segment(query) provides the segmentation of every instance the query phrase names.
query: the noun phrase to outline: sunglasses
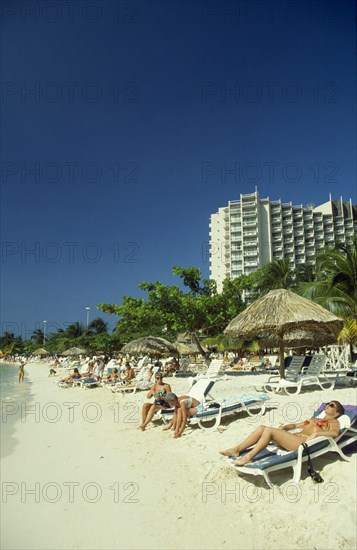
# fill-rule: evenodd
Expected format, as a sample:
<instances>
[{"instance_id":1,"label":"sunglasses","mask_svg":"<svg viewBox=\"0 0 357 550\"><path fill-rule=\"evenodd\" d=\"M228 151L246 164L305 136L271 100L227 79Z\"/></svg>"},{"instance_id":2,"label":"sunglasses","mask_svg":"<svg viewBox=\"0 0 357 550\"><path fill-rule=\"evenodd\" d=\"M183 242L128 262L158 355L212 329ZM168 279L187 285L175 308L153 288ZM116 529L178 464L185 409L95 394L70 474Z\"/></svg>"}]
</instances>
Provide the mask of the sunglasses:
<instances>
[{"instance_id":1,"label":"sunglasses","mask_svg":"<svg viewBox=\"0 0 357 550\"><path fill-rule=\"evenodd\" d=\"M325 406L327 407L328 406L332 408L336 408L336 404L334 403L329 403Z\"/></svg>"}]
</instances>

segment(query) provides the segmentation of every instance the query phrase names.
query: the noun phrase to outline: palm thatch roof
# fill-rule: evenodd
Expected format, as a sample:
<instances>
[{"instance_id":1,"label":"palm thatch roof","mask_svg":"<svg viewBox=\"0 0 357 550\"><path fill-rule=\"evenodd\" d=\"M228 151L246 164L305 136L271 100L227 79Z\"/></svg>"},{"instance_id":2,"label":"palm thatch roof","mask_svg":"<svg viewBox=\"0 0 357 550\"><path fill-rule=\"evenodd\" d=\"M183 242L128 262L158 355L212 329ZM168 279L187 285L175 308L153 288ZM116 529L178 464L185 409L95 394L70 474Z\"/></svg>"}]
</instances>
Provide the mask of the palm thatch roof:
<instances>
[{"instance_id":1,"label":"palm thatch roof","mask_svg":"<svg viewBox=\"0 0 357 550\"><path fill-rule=\"evenodd\" d=\"M66 356L79 355L86 353L86 350L76 347L72 347L63 352L62 355Z\"/></svg>"},{"instance_id":2,"label":"palm thatch roof","mask_svg":"<svg viewBox=\"0 0 357 550\"><path fill-rule=\"evenodd\" d=\"M122 348L121 352L125 353L134 354L146 354L154 356L161 356L178 355L179 353L177 348L170 342L160 337L147 336L132 341L127 344Z\"/></svg>"},{"instance_id":3,"label":"palm thatch roof","mask_svg":"<svg viewBox=\"0 0 357 550\"><path fill-rule=\"evenodd\" d=\"M33 352L35 356L36 355L49 355L49 352L43 348L40 348L38 349Z\"/></svg>"},{"instance_id":4,"label":"palm thatch roof","mask_svg":"<svg viewBox=\"0 0 357 550\"><path fill-rule=\"evenodd\" d=\"M182 355L197 355L201 353L201 352L196 345L197 344L180 342L176 341L174 345L175 345L181 356ZM203 347L204 351L206 351L205 347L204 349Z\"/></svg>"},{"instance_id":5,"label":"palm thatch roof","mask_svg":"<svg viewBox=\"0 0 357 550\"><path fill-rule=\"evenodd\" d=\"M280 349L280 363L281 375L284 376L284 347L288 345L293 348L294 342L298 344L303 342L303 332L305 332L305 340L311 341L315 334L320 346L324 342L329 343L336 340L338 334L343 326L343 321L319 305L298 295L290 290L278 289L270 292L257 300L229 323L224 332L229 337L241 337L262 340L269 338L276 342Z\"/></svg>"},{"instance_id":6,"label":"palm thatch roof","mask_svg":"<svg viewBox=\"0 0 357 550\"><path fill-rule=\"evenodd\" d=\"M316 349L328 345L337 343L337 337L333 334L321 334L317 332L311 332L300 330L287 333L284 333L283 338L284 346L290 348L305 348ZM261 347L268 348L266 347L275 348L280 346L279 338L276 335L272 334L259 338L259 343Z\"/></svg>"}]
</instances>

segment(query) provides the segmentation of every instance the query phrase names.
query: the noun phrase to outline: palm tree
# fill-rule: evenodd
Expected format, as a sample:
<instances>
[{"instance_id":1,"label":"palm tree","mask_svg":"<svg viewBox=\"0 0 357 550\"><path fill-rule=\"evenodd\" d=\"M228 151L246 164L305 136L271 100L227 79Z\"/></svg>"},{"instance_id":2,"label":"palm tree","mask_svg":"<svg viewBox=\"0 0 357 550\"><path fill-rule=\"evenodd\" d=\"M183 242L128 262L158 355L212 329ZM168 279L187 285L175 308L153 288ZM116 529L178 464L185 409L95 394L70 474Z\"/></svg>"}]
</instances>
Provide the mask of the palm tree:
<instances>
[{"instance_id":1,"label":"palm tree","mask_svg":"<svg viewBox=\"0 0 357 550\"><path fill-rule=\"evenodd\" d=\"M107 333L107 323L100 317L96 317L98 318L93 319L89 325L88 324L87 333L90 334L96 334Z\"/></svg>"},{"instance_id":2,"label":"palm tree","mask_svg":"<svg viewBox=\"0 0 357 550\"><path fill-rule=\"evenodd\" d=\"M44 340L44 331L40 329L35 329L32 334L31 339L34 343L39 344L43 344Z\"/></svg>"},{"instance_id":3,"label":"palm tree","mask_svg":"<svg viewBox=\"0 0 357 550\"><path fill-rule=\"evenodd\" d=\"M344 321L344 326L340 333L338 337L338 341L342 343L348 343L350 346L354 344L357 344L357 321L354 319L350 318L346 318Z\"/></svg>"},{"instance_id":4,"label":"palm tree","mask_svg":"<svg viewBox=\"0 0 357 550\"><path fill-rule=\"evenodd\" d=\"M357 313L357 239L355 236L349 244L338 243L334 249L328 249L318 256L317 280L311 283L307 283L301 286L299 290L300 294L318 303L331 312L345 319L345 325L339 336L339 341L346 341L350 346L350 354L352 358L353 345L356 341Z\"/></svg>"},{"instance_id":5,"label":"palm tree","mask_svg":"<svg viewBox=\"0 0 357 550\"><path fill-rule=\"evenodd\" d=\"M317 302L331 312L344 318L348 317L357 320L357 239L356 236L350 244L338 243L334 249L328 249L317 257L317 280L311 283L307 283L301 287L301 292L304 296Z\"/></svg>"},{"instance_id":6,"label":"palm tree","mask_svg":"<svg viewBox=\"0 0 357 550\"><path fill-rule=\"evenodd\" d=\"M78 322L73 323L67 327L67 328L64 332L64 336L70 339L72 339L77 338L83 334L84 330L83 325L77 321Z\"/></svg>"},{"instance_id":7,"label":"palm tree","mask_svg":"<svg viewBox=\"0 0 357 550\"><path fill-rule=\"evenodd\" d=\"M10 346L13 341L15 340L15 336L14 333L7 331L6 331L0 339L2 348L3 347L8 346Z\"/></svg>"},{"instance_id":8,"label":"palm tree","mask_svg":"<svg viewBox=\"0 0 357 550\"><path fill-rule=\"evenodd\" d=\"M280 289L288 289L293 287L295 283L295 273L291 268L288 260L275 260L263 267L257 283L257 288L259 295L263 295L267 293L271 290Z\"/></svg>"},{"instance_id":9,"label":"palm tree","mask_svg":"<svg viewBox=\"0 0 357 550\"><path fill-rule=\"evenodd\" d=\"M312 282L316 280L316 270L315 265L309 264L311 265L303 264L296 267L295 271L296 283L299 284L305 283Z\"/></svg>"}]
</instances>

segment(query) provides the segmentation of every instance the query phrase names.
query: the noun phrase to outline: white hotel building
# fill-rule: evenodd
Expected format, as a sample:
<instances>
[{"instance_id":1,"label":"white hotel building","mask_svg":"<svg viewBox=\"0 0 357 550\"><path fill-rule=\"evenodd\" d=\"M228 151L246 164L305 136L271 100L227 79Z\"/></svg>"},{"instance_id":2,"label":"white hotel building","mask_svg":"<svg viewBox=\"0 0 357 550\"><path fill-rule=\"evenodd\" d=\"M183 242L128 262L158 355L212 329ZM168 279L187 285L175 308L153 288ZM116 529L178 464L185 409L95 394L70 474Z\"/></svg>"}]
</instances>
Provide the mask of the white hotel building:
<instances>
[{"instance_id":1,"label":"white hotel building","mask_svg":"<svg viewBox=\"0 0 357 550\"><path fill-rule=\"evenodd\" d=\"M326 247L332 247L339 241L345 242L352 239L353 235L357 235L357 205L353 205L351 199L347 202L343 202L342 198L329 201L319 206L307 205L298 205L294 206L290 203L283 203L279 200L272 201L268 198L261 199L257 191L251 194L240 195L240 200L231 201L211 216L210 225L210 278L216 280L218 291L222 290L222 283L225 278L235 278L243 274L249 274L277 259L287 259L293 269L300 264L314 264L316 255Z\"/></svg>"}]
</instances>

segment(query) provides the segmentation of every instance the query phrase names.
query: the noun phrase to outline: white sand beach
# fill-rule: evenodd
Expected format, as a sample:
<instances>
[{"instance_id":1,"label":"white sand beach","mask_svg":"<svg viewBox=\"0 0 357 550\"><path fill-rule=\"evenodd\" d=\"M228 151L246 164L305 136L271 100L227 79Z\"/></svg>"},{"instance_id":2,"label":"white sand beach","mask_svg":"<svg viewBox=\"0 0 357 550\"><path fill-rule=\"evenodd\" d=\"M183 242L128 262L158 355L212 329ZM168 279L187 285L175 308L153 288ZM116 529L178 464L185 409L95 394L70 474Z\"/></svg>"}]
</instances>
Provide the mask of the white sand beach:
<instances>
[{"instance_id":1,"label":"white sand beach","mask_svg":"<svg viewBox=\"0 0 357 550\"><path fill-rule=\"evenodd\" d=\"M1 548L8 549L225 549L352 549L356 547L356 452L347 463L331 452L314 460L314 466L322 475L324 483L315 485L304 468L303 477L299 485L283 485L291 476L292 470L284 470L273 478L279 486L270 490L262 477L239 476L217 452L233 445L260 423L275 425L309 418L313 410L323 402L334 399L346 404L356 404L356 389L342 388L331 391L305 391L296 397L274 396L267 404L267 413L261 418L251 418L243 414L224 418L218 430L203 431L196 426L186 428L182 437L176 440L157 423L150 424L144 433L136 429L140 419L141 406L146 397L146 392L118 396L106 388L58 388L58 378L48 377L48 367L33 362L25 367L26 376L31 382L32 401L19 403L21 419L14 425L13 446L1 461L2 499L1 524ZM215 398L233 396L247 390L252 391L255 383L265 381L268 376L247 374L216 382L212 392ZM187 378L166 378L175 392L182 395L187 391ZM2 422L7 422L14 411L14 403L4 401Z\"/></svg>"}]
</instances>

